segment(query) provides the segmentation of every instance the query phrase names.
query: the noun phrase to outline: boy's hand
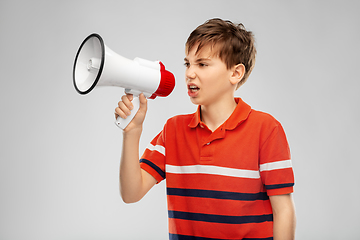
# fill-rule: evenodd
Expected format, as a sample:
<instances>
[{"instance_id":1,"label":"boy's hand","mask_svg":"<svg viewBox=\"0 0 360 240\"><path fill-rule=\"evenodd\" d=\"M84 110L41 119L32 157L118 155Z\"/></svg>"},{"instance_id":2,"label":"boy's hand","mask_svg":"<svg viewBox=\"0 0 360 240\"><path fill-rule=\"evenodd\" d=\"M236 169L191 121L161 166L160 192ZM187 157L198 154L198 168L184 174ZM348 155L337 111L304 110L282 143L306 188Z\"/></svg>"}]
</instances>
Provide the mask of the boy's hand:
<instances>
[{"instance_id":1,"label":"boy's hand","mask_svg":"<svg viewBox=\"0 0 360 240\"><path fill-rule=\"evenodd\" d=\"M147 100L143 94L139 94L140 105L139 109L133 119L124 130L124 132L128 132L132 130L137 129L142 130L142 125L146 115L147 109ZM133 100L133 95L131 94L127 94L122 96L122 100L118 102L118 106L115 110L115 118L119 117L119 116L124 119L127 118L130 114L132 109L133 109L133 105L131 101Z\"/></svg>"}]
</instances>

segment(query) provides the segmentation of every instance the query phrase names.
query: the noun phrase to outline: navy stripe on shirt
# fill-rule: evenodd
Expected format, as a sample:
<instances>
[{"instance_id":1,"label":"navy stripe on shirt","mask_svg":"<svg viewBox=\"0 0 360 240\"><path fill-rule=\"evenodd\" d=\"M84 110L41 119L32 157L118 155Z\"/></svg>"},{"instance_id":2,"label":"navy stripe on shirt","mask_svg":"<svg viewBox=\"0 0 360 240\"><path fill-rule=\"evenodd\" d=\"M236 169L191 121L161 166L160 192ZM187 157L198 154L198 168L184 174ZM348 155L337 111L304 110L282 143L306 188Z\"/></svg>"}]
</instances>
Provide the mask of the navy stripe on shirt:
<instances>
[{"instance_id":1,"label":"navy stripe on shirt","mask_svg":"<svg viewBox=\"0 0 360 240\"><path fill-rule=\"evenodd\" d=\"M188 220L195 221L210 222L214 223L235 224L256 223L269 222L273 221L273 214L261 215L237 216L219 215L209 214L197 213L187 212L177 211L173 211L169 210L168 212L169 218Z\"/></svg>"},{"instance_id":2,"label":"navy stripe on shirt","mask_svg":"<svg viewBox=\"0 0 360 240\"><path fill-rule=\"evenodd\" d=\"M268 190L283 188L290 187L294 186L294 183L287 183L283 184L279 184L269 185L265 185L265 188Z\"/></svg>"},{"instance_id":3,"label":"navy stripe on shirt","mask_svg":"<svg viewBox=\"0 0 360 240\"><path fill-rule=\"evenodd\" d=\"M169 234L169 239L172 240L225 240L227 239L211 238L201 237L185 235L173 234ZM268 237L270 238L242 238L242 240L273 240L273 237Z\"/></svg>"},{"instance_id":4,"label":"navy stripe on shirt","mask_svg":"<svg viewBox=\"0 0 360 240\"><path fill-rule=\"evenodd\" d=\"M171 234L170 232L169 237L169 239L172 240L226 240L224 239L212 238L200 237L185 235L175 234Z\"/></svg>"},{"instance_id":5,"label":"navy stripe on shirt","mask_svg":"<svg viewBox=\"0 0 360 240\"><path fill-rule=\"evenodd\" d=\"M140 159L139 163L140 161L140 163L144 163L148 165L156 171L161 177L165 179L165 175L166 176L164 171L163 171L156 165L150 161L146 159Z\"/></svg>"},{"instance_id":6,"label":"navy stripe on shirt","mask_svg":"<svg viewBox=\"0 0 360 240\"><path fill-rule=\"evenodd\" d=\"M269 198L266 192L252 193L245 193L233 192L219 191L207 190L197 189L193 189L171 188L167 188L167 195L181 196L188 197L210 198L217 199L237 200L244 201L266 200L270 199Z\"/></svg>"}]
</instances>

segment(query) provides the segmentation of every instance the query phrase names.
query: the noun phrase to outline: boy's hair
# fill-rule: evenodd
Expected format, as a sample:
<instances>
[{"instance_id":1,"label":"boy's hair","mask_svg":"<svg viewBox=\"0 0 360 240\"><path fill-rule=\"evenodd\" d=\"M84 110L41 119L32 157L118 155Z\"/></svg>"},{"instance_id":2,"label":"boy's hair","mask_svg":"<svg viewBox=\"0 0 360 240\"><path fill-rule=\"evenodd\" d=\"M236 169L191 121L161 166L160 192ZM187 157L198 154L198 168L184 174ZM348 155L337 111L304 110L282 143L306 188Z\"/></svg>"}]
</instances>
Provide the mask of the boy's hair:
<instances>
[{"instance_id":1,"label":"boy's hair","mask_svg":"<svg viewBox=\"0 0 360 240\"><path fill-rule=\"evenodd\" d=\"M236 89L246 82L255 64L256 52L254 35L249 31L246 30L243 24L235 24L230 21L216 18L207 21L203 24L197 27L189 36L186 43L186 54L188 54L193 47L197 45L196 54L205 46L210 45L215 56L216 54L226 65L228 69L238 64L243 64L245 67L245 73L243 78L238 84Z\"/></svg>"}]
</instances>

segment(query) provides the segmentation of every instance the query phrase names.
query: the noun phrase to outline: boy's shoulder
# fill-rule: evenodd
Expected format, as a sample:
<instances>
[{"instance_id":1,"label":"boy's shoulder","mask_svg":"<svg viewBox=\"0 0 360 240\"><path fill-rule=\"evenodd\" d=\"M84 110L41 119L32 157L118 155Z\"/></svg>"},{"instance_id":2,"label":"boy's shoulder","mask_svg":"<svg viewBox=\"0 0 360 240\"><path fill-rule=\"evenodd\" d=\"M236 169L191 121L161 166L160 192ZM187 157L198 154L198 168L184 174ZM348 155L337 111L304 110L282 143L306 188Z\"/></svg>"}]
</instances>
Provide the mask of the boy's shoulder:
<instances>
[{"instance_id":1,"label":"boy's shoulder","mask_svg":"<svg viewBox=\"0 0 360 240\"><path fill-rule=\"evenodd\" d=\"M178 124L185 123L189 124L189 122L195 117L193 116L197 113L190 113L188 114L182 114L176 115L172 117L169 118L166 123L167 125L169 124L173 125L171 124Z\"/></svg>"},{"instance_id":2,"label":"boy's shoulder","mask_svg":"<svg viewBox=\"0 0 360 240\"><path fill-rule=\"evenodd\" d=\"M281 124L274 116L269 113L253 109L251 109L251 111L246 122L258 125L266 126L271 127L271 126L275 127L281 125Z\"/></svg>"},{"instance_id":3,"label":"boy's shoulder","mask_svg":"<svg viewBox=\"0 0 360 240\"><path fill-rule=\"evenodd\" d=\"M276 118L269 113L266 112L253 109L252 108L249 116L250 117L254 119L254 120L263 121L268 121L272 122L273 121L277 121Z\"/></svg>"},{"instance_id":4,"label":"boy's shoulder","mask_svg":"<svg viewBox=\"0 0 360 240\"><path fill-rule=\"evenodd\" d=\"M171 117L167 120L163 128L163 132L167 135L168 134L173 135L180 132L186 132L189 128L190 130L189 125L190 123L194 117L195 113L190 113L192 114L182 114Z\"/></svg>"},{"instance_id":5,"label":"boy's shoulder","mask_svg":"<svg viewBox=\"0 0 360 240\"><path fill-rule=\"evenodd\" d=\"M282 128L281 124L274 116L269 113L257 110L252 109L247 120L247 122L248 124L253 126L256 128L271 130L278 128Z\"/></svg>"}]
</instances>

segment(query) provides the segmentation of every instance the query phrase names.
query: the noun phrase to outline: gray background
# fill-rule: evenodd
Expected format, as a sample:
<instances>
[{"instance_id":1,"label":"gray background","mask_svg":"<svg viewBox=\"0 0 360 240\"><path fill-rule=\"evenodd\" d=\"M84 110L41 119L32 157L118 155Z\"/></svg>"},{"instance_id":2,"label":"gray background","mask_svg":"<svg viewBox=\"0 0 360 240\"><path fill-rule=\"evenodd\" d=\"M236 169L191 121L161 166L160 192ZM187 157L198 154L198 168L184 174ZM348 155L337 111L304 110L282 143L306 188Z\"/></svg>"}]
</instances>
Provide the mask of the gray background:
<instances>
[{"instance_id":1,"label":"gray background","mask_svg":"<svg viewBox=\"0 0 360 240\"><path fill-rule=\"evenodd\" d=\"M106 45L126 58L140 57L150 60L160 60L176 75L177 84L173 93L168 97L150 101L141 144L141 153L148 143L161 129L166 119L177 114L194 112L196 108L189 100L184 82L184 44L190 32L209 18L218 17L242 23L256 35L258 54L256 66L249 80L237 93L255 109L269 112L283 124L290 144L296 177L295 198L297 213L297 239L360 239L359 168L359 56L360 28L359 5L356 1L121 1L31 1L1 0L0 5L0 65L1 73L0 102L1 119L0 132L0 240L129 239L167 239L167 214L164 182L158 185L139 203L127 205L121 201L118 191L118 171L123 133L113 124L113 111L123 92L120 88L99 88L85 96L78 95L72 84L72 70L75 54L82 40L91 33L97 32L104 38Z\"/></svg>"}]
</instances>

